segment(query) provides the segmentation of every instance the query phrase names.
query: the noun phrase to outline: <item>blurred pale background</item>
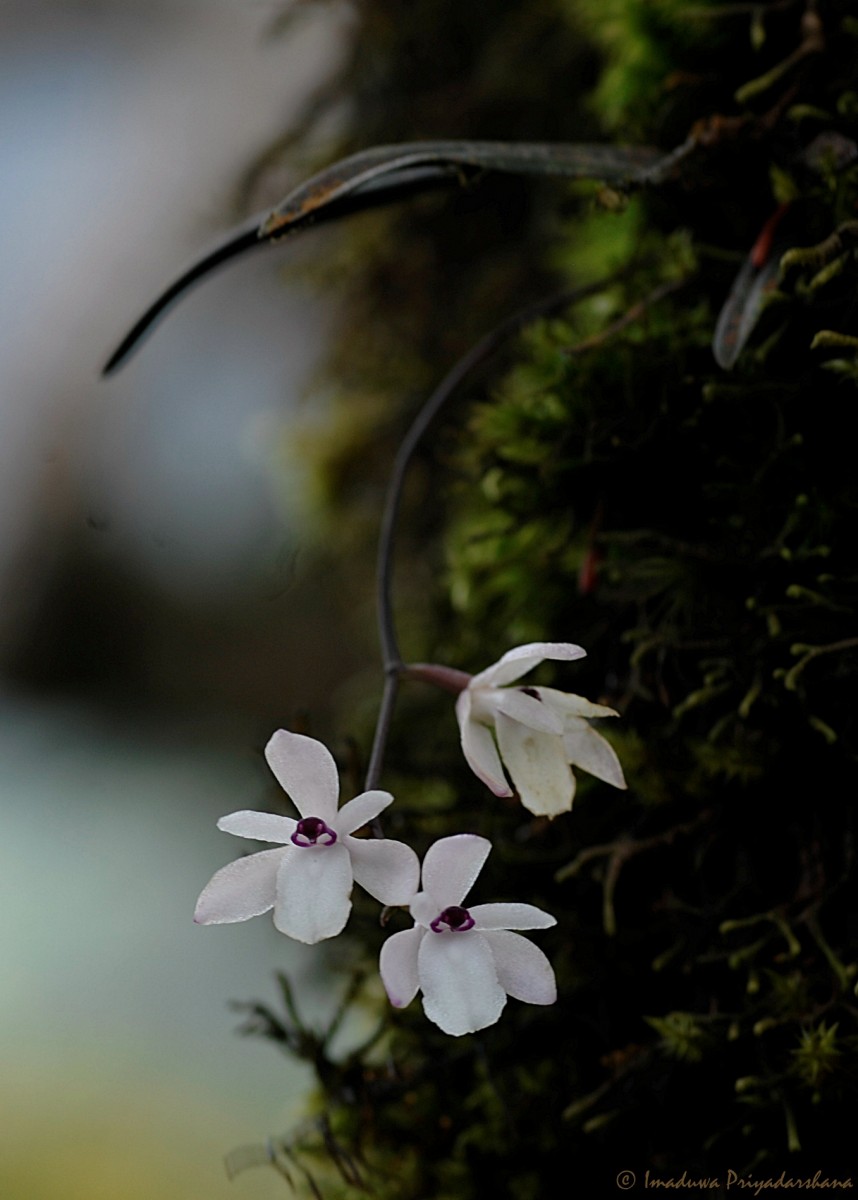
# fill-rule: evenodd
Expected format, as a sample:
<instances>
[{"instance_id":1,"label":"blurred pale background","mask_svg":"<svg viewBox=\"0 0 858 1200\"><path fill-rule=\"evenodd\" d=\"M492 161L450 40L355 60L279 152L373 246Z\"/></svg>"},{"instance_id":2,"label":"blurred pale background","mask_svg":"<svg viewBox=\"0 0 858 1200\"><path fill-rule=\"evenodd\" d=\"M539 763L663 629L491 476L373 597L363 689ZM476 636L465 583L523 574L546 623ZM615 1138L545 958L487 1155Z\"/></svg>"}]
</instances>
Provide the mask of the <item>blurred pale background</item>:
<instances>
[{"instance_id":1,"label":"blurred pale background","mask_svg":"<svg viewBox=\"0 0 858 1200\"><path fill-rule=\"evenodd\" d=\"M236 1146L286 1131L296 1118L308 1076L271 1047L237 1037L229 999L275 999L274 969L302 978L314 1003L332 1004L313 989L314 950L289 943L263 918L240 926L200 929L190 921L196 895L212 873L244 847L215 830L215 818L235 807L269 807L272 796L260 750L269 733L305 706L319 711L342 663L323 582L301 577L308 546L300 479L270 454L322 346L326 314L318 299L283 286L281 250L234 266L188 298L118 378L99 382L99 365L128 325L174 274L224 228L239 172L278 132L338 51L345 13L327 4L279 41L265 37L281 6L248 0L0 0L0 927L0 1196L5 1200L263 1199L288 1194L287 1184L261 1167L227 1182L222 1157Z\"/></svg>"}]
</instances>

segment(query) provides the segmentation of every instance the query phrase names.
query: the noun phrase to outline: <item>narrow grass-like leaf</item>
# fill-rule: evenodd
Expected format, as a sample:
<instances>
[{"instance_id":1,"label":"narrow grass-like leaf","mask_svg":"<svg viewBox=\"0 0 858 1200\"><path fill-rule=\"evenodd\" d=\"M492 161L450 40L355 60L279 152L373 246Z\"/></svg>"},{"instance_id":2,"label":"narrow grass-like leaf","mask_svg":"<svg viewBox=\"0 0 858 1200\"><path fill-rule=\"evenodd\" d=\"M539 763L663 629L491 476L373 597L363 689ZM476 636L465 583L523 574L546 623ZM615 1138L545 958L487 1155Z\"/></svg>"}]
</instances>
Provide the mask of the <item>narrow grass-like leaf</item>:
<instances>
[{"instance_id":1,"label":"narrow grass-like leaf","mask_svg":"<svg viewBox=\"0 0 858 1200\"><path fill-rule=\"evenodd\" d=\"M273 211L251 218L180 275L140 317L110 357L103 371L108 375L119 368L172 305L200 279L232 259L260 245L280 239L311 223L338 219L366 209L388 204L431 189L469 183L486 172L601 180L616 186L640 186L660 176L657 168L669 158L653 148L605 145L443 141L429 141L377 147L363 151L328 167L297 187Z\"/></svg>"},{"instance_id":2,"label":"narrow grass-like leaf","mask_svg":"<svg viewBox=\"0 0 858 1200\"><path fill-rule=\"evenodd\" d=\"M382 178L421 168L429 178L433 174L464 175L488 171L505 173L602 180L619 185L638 182L663 158L659 151L646 147L627 147L609 145L448 141L427 141L375 147L351 156L323 170L291 193L272 212L260 228L260 237L279 236L307 216L355 191L379 182Z\"/></svg>"},{"instance_id":3,"label":"narrow grass-like leaf","mask_svg":"<svg viewBox=\"0 0 858 1200\"><path fill-rule=\"evenodd\" d=\"M267 210L249 219L215 244L214 248L195 261L152 303L135 323L111 355L103 370L103 374L110 375L121 367L177 300L199 280L240 255L267 245L275 239L260 232L270 214ZM339 218L406 198L413 193L426 191L439 186L452 186L457 180L431 169L426 171L403 172L400 178L368 185L351 195L347 195L294 223L295 227Z\"/></svg>"}]
</instances>

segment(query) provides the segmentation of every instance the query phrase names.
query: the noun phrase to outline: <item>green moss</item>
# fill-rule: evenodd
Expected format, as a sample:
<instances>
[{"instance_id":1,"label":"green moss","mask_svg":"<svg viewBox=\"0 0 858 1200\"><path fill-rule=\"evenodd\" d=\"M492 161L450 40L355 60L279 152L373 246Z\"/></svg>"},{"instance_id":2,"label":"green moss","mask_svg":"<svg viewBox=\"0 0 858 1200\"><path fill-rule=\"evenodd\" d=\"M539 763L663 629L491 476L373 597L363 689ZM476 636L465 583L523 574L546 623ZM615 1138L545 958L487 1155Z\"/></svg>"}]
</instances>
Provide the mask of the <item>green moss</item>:
<instances>
[{"instance_id":1,"label":"green moss","mask_svg":"<svg viewBox=\"0 0 858 1200\"><path fill-rule=\"evenodd\" d=\"M389 1020L388 1074L367 1054L327 1081L324 1104L345 1143L362 1151L379 1196L537 1197L570 1161L606 1195L620 1163L670 1174L809 1166L837 1173L839 1115L855 1084L854 877L858 547L854 532L858 497L850 425L855 401L854 298L858 277L852 223L858 202L854 41L840 32L848 5L819 0L824 45L807 49L798 6L772 6L756 16L743 6L634 1L499 5L492 16L438 1L404 30L378 5L364 4L356 44L372 52L360 66L352 136L381 141L416 133L595 137L675 145L696 129L701 144L670 183L629 198L580 188L489 191L486 209L434 199L364 232L337 363L355 372L355 397L375 379L393 413L380 442L369 426L351 428L325 465L338 506L384 475L396 424L471 341L559 275L574 285L604 278L605 287L559 318L537 322L498 360L493 376L467 382L434 459L427 449L406 509L400 571L431 568L432 601L420 607L427 656L477 670L514 644L547 639L580 642L589 656L541 678L614 706L623 715L607 732L627 770L628 793L582 778L572 814L549 823L487 793L461 764L450 706L436 696L403 701L387 768L416 848L467 827L495 841L479 899L526 899L555 913L559 924L539 939L558 972L559 1003L542 1011L510 1001L500 1023L474 1038L446 1039L413 1006ZM790 200L771 251L784 265L730 373L717 367L711 348L718 315L742 265L779 203ZM536 38L544 56L524 81L511 71L516 30L553 30L557 41ZM372 911L357 907L369 970L382 938ZM581 79L562 64L588 65Z\"/></svg>"}]
</instances>

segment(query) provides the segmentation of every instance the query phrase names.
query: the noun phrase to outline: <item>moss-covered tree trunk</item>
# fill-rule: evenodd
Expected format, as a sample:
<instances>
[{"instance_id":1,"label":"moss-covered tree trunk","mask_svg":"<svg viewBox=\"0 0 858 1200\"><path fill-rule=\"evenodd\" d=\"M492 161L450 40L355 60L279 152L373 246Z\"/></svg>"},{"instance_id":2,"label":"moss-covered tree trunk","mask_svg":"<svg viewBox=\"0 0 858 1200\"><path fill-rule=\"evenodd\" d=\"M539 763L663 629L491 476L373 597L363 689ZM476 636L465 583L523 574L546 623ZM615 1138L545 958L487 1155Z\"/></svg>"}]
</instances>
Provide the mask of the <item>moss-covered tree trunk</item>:
<instances>
[{"instance_id":1,"label":"moss-covered tree trunk","mask_svg":"<svg viewBox=\"0 0 858 1200\"><path fill-rule=\"evenodd\" d=\"M593 187L500 183L361 219L341 250L349 281L336 360L344 412L364 414L325 465L332 503L371 513L404 415L476 336L556 283L605 283L561 318L536 323L490 380L466 385L452 420L424 456L405 517L407 560L432 564L432 605L417 600L424 627L408 651L475 671L527 640L578 641L589 657L549 678L621 711L608 731L627 772L626 794L582 776L573 812L548 822L488 793L460 764L452 709L414 684L398 712L386 780L400 798L399 819L419 841L470 828L495 843L480 899L519 897L555 913L559 925L540 940L557 970L560 1000L547 1010L510 1003L500 1023L478 1035L449 1040L415 1006L389 1017L383 1039L339 1066L321 1065L329 1145L313 1133L299 1140L327 1195L350 1192L330 1162L334 1142L356 1155L373 1195L395 1198L546 1197L558 1178L593 1195L614 1195L619 1171L661 1178L754 1177L856 1176L854 1150L843 1130L858 1112L855 878L855 674L858 667L856 473L851 427L858 377L858 18L846 0L759 4L633 0L391 4L362 2L347 90L352 106L348 149L413 137L465 136L644 143L686 149L666 183L628 196ZM359 926L367 966L384 937L369 906Z\"/></svg>"}]
</instances>

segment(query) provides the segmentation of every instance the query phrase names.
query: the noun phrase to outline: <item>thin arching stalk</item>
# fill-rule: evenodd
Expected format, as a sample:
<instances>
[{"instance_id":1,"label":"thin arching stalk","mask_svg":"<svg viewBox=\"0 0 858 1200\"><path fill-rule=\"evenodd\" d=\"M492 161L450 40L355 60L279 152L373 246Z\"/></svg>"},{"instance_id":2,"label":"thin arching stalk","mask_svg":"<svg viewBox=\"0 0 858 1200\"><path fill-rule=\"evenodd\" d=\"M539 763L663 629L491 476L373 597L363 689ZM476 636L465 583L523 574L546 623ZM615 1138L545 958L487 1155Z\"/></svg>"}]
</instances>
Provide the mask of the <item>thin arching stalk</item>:
<instances>
[{"instance_id":1,"label":"thin arching stalk","mask_svg":"<svg viewBox=\"0 0 858 1200\"><path fill-rule=\"evenodd\" d=\"M401 443L395 457L381 518L376 577L377 615L385 683L365 785L366 791L376 787L380 776L385 748L403 664L397 637L392 601L393 554L397 521L406 474L415 451L434 418L470 372L488 359L504 344L538 318L548 316L608 287L620 277L619 272L590 284L567 290L529 306L506 319L476 343L453 367L421 407Z\"/></svg>"}]
</instances>

